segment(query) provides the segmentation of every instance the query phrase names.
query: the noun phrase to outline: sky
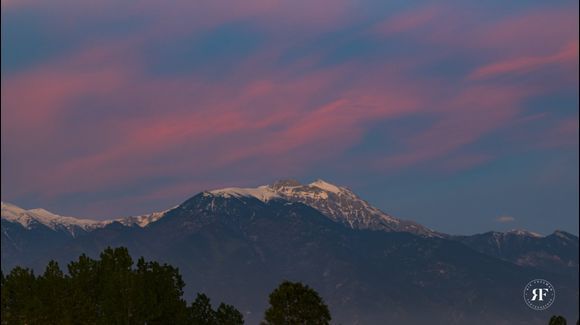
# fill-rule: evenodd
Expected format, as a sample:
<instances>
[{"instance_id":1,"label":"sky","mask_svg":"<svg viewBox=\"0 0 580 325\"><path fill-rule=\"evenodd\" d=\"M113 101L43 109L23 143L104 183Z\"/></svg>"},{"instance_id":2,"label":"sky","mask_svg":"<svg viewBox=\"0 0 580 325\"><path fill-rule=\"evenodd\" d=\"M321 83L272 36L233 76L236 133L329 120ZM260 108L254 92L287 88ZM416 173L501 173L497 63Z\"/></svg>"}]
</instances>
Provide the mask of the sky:
<instances>
[{"instance_id":1,"label":"sky","mask_svg":"<svg viewBox=\"0 0 580 325\"><path fill-rule=\"evenodd\" d=\"M469 234L492 230L527 229L547 235L557 229L579 233L578 1L450 1L318 0L174 1L2 0L1 81L1 200L27 208L41 207L59 214L100 219L140 214L167 209L204 190L233 186L256 186L292 177L306 183L319 178L348 187L387 213L448 233Z\"/></svg>"}]
</instances>

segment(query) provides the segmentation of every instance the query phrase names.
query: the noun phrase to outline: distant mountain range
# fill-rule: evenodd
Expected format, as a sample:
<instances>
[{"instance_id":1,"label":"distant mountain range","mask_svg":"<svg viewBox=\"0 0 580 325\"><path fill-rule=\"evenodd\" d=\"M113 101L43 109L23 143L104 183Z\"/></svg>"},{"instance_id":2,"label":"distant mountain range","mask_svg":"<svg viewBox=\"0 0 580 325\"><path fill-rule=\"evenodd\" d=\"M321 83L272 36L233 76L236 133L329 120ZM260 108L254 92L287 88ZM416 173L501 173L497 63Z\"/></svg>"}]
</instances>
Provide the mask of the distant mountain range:
<instances>
[{"instance_id":1,"label":"distant mountain range","mask_svg":"<svg viewBox=\"0 0 580 325\"><path fill-rule=\"evenodd\" d=\"M304 185L290 179L255 188L228 188L202 192L169 210L141 216L99 221L60 216L42 209L27 210L2 202L2 235L1 262L4 273L16 265L29 266L40 272L51 258L65 264L82 253L95 255L107 246L127 246L133 255L170 263L179 267L186 283L186 293L190 299L198 291L235 305L244 312L249 324L259 323L266 305L268 293L284 279L306 282L320 292L328 303L337 324L423 324L427 323L472 324L544 324L551 314L562 314L574 319L578 317L578 237L560 230L544 237L527 231L491 232L469 236L453 236L437 232L414 222L395 218L374 207L347 188L320 180ZM523 303L522 290L526 283L535 278L548 279L556 288L559 297L549 311L541 312L531 310Z\"/></svg>"}]
</instances>

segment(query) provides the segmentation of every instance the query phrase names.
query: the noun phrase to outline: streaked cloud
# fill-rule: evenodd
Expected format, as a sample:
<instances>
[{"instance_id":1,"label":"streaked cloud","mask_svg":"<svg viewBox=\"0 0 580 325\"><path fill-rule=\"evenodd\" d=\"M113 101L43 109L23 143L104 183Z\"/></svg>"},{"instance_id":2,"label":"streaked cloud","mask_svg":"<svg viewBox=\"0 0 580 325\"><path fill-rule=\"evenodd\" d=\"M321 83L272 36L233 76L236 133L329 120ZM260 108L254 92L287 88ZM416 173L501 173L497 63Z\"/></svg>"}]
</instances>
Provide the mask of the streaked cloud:
<instances>
[{"instance_id":1,"label":"streaked cloud","mask_svg":"<svg viewBox=\"0 0 580 325\"><path fill-rule=\"evenodd\" d=\"M578 42L576 41L568 45L557 53L545 56L523 57L512 59L490 64L479 68L471 74L470 78L477 79L487 78L507 74L516 74L529 73L546 66L551 65L560 65L565 69L572 69L577 66L578 58Z\"/></svg>"}]
</instances>

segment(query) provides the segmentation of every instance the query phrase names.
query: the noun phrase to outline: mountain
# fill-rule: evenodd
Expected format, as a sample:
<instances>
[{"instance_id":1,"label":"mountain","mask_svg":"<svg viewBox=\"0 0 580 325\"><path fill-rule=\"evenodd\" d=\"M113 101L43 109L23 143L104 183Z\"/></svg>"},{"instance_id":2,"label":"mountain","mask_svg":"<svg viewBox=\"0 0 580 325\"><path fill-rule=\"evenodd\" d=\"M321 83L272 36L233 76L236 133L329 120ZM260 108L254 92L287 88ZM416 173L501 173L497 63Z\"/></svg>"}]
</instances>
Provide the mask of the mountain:
<instances>
[{"instance_id":1,"label":"mountain","mask_svg":"<svg viewBox=\"0 0 580 325\"><path fill-rule=\"evenodd\" d=\"M397 231L388 227L374 229L369 225L388 225L397 223L375 213L375 221L365 219L366 211L373 211L371 206L343 188L318 181L307 185L284 182L252 189L232 188L202 192L156 217L142 227L111 221L75 237L43 225L28 228L18 222L2 217L2 267L5 272L16 264L33 267L38 271L52 258L63 264L83 253L94 256L107 246L127 246L134 257L141 256L178 266L185 282L187 299L191 299L196 292L205 292L216 300L233 304L243 311L249 324L256 324L260 321L267 303L267 294L283 280L302 281L314 287L329 305L335 322L346 324L375 324L388 323L423 324L427 323L472 324L544 324L551 314L562 314L577 318L578 276L539 269L532 265L518 264L474 249L460 239L414 232ZM558 299L548 312L531 311L521 299L523 287L533 278L546 278L558 289Z\"/></svg>"},{"instance_id":2,"label":"mountain","mask_svg":"<svg viewBox=\"0 0 580 325\"><path fill-rule=\"evenodd\" d=\"M440 234L428 228L414 222L399 219L385 213L359 197L348 188L335 185L319 179L307 185L303 185L294 180L283 180L270 185L261 186L256 188L227 188L208 192L215 195L234 196L240 197L251 196L263 201L275 198L282 198L292 202L299 202L309 206L319 211L330 219L353 229L360 229L377 230L389 232L407 232L423 236L440 236Z\"/></svg>"},{"instance_id":3,"label":"mountain","mask_svg":"<svg viewBox=\"0 0 580 325\"><path fill-rule=\"evenodd\" d=\"M253 197L265 202L274 198L303 203L317 210L330 219L353 229L360 229L377 230L389 232L407 232L423 236L432 236L439 237L441 234L414 222L395 218L378 209L359 197L348 188L339 186L320 180L304 185L294 180L285 180L276 182L272 185L266 185L255 188L226 188L204 192L214 195L229 197ZM168 210L139 216L135 216L99 221L70 217L61 216L42 209L34 209L26 210L11 204L2 202L2 218L8 221L21 223L25 228L30 228L34 224L41 224L54 230L67 231L74 237L82 233L105 227L114 222L118 222L126 226L134 226L143 227L162 218Z\"/></svg>"},{"instance_id":4,"label":"mountain","mask_svg":"<svg viewBox=\"0 0 580 325\"><path fill-rule=\"evenodd\" d=\"M482 253L508 261L521 266L529 266L552 272L561 272L574 274L578 274L579 268L579 244L578 237L563 231L556 231L550 235L544 236L531 232L519 230L514 230L503 233L494 231L470 236L455 236L454 239L459 241L472 248Z\"/></svg>"}]
</instances>

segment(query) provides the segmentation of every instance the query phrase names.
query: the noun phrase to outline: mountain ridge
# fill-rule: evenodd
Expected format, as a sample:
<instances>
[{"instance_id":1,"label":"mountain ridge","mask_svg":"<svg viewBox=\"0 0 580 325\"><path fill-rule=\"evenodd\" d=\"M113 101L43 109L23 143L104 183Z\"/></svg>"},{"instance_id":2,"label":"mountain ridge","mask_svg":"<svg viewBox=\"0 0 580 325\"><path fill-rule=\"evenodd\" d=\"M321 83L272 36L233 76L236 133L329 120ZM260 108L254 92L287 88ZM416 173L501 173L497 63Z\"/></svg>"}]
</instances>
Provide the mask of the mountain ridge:
<instances>
[{"instance_id":1,"label":"mountain ridge","mask_svg":"<svg viewBox=\"0 0 580 325\"><path fill-rule=\"evenodd\" d=\"M364 229L399 232L408 232L424 236L445 237L458 238L464 236L474 236L486 234L495 234L527 236L540 238L549 236L522 229L514 229L502 232L492 230L469 235L450 235L432 230L413 221L396 218L371 205L346 187L337 185L318 179L308 184L304 184L292 179L282 179L270 185L264 185L253 188L231 187L203 191L197 194L222 196L227 197L253 197L264 202L274 199L281 199L305 204L314 208L332 220L343 224L354 229ZM167 212L179 206L175 206L165 210L141 215L99 220L59 215L41 208L25 209L10 203L2 201L2 219L12 222L17 222L25 227L29 227L31 222L40 223L52 229L66 229L73 237L80 231L90 231L105 227L111 223L118 222L125 226L133 226L144 227L163 218ZM561 233L563 237L576 236L563 230L555 230L552 234Z\"/></svg>"},{"instance_id":2,"label":"mountain ridge","mask_svg":"<svg viewBox=\"0 0 580 325\"><path fill-rule=\"evenodd\" d=\"M29 229L36 224L41 224L53 230L65 230L70 233L73 237L77 235L79 231L89 232L99 228L105 227L113 223L117 222L129 227L134 226L143 227L162 218L168 210L142 215L103 220L88 219L76 217L59 215L42 208L25 209L10 203L1 201L1 218L6 221L18 223L24 227Z\"/></svg>"}]
</instances>

